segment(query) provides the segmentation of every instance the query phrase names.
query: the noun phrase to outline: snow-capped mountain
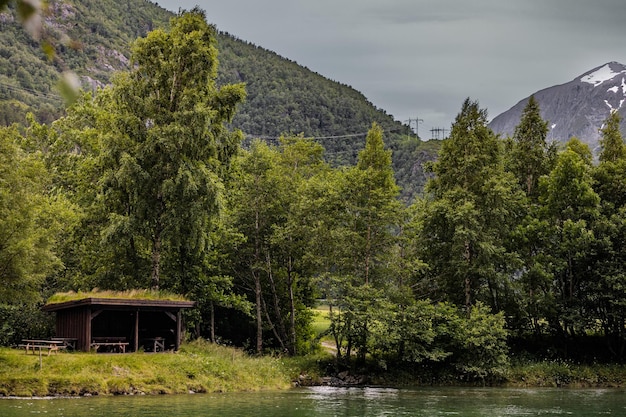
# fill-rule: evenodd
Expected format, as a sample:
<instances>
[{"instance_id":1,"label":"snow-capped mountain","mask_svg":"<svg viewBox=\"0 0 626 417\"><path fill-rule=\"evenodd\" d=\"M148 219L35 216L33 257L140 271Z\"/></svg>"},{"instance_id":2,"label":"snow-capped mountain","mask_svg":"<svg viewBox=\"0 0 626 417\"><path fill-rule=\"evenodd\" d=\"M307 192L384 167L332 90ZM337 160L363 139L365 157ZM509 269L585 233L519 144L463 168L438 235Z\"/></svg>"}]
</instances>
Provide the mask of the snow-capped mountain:
<instances>
[{"instance_id":1,"label":"snow-capped mountain","mask_svg":"<svg viewBox=\"0 0 626 417\"><path fill-rule=\"evenodd\" d=\"M548 141L567 142L573 135L588 144L592 150L596 151L600 134L599 130L612 110L618 111L623 119L621 126L622 134L626 134L626 124L624 120L626 115L626 66L616 62L610 62L586 73L565 84L554 86L534 93L535 99L539 102L542 118L548 121ZM527 97L505 112L494 118L489 125L495 133L499 133L503 136L512 136L516 125L519 123L522 112L528 101Z\"/></svg>"}]
</instances>

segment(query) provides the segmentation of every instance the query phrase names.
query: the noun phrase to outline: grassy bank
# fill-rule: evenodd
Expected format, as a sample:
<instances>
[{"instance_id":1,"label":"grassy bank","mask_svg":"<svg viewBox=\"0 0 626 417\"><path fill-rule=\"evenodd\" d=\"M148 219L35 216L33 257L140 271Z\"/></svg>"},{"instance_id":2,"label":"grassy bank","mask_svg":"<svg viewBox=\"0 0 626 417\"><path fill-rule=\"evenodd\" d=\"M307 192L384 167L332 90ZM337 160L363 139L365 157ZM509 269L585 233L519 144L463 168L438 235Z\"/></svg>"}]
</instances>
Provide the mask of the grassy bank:
<instances>
[{"instance_id":1,"label":"grassy bank","mask_svg":"<svg viewBox=\"0 0 626 417\"><path fill-rule=\"evenodd\" d=\"M0 348L0 396L50 396L73 395L158 394L200 392L243 391L267 389L285 389L291 386L291 372L288 366L278 359L266 357L258 358L249 356L239 350L214 345L204 342L195 342L183 346L178 353L151 354L141 353L119 354L65 353L42 357L41 363L38 355L26 355L23 350Z\"/></svg>"},{"instance_id":2,"label":"grassy bank","mask_svg":"<svg viewBox=\"0 0 626 417\"><path fill-rule=\"evenodd\" d=\"M332 357L327 353L291 358L252 357L236 349L223 347L203 342L195 342L183 346L178 353L149 354L145 353L116 354L66 353L48 356L39 357L16 349L0 348L0 396L65 396L88 395L165 394L288 389L297 378L304 384L318 384L334 368ZM499 381L482 381L488 385L523 387L626 387L626 365L578 365L562 362L527 362L512 365ZM366 383L386 386L463 385L482 385L480 381L463 381L451 373L444 373L434 377L429 372L404 368L382 370L372 366L353 373L367 376Z\"/></svg>"},{"instance_id":3,"label":"grassy bank","mask_svg":"<svg viewBox=\"0 0 626 417\"><path fill-rule=\"evenodd\" d=\"M335 383L341 385L345 381L358 381L363 379L367 385L399 387L442 386L482 386L528 388L626 388L626 365L616 364L575 364L556 361L530 362L512 365L501 375L484 379L467 378L453 369L440 369L436 371L426 368L421 369L409 366L399 368L391 367L382 370L373 363L360 368L353 369L342 372L331 371L332 376L339 376L340 380L334 379ZM311 373L319 381L319 376L324 374L323 368L329 371L332 367L329 362L321 362L322 367L315 368L316 364L310 361L309 365L314 369ZM350 376L341 380L341 373L346 373Z\"/></svg>"},{"instance_id":4,"label":"grassy bank","mask_svg":"<svg viewBox=\"0 0 626 417\"><path fill-rule=\"evenodd\" d=\"M593 388L597 387L608 388L626 387L626 366L619 364L574 364L562 361L544 361L542 362L530 362L518 363L511 366L507 374L506 385L517 387L558 387L581 388Z\"/></svg>"}]
</instances>

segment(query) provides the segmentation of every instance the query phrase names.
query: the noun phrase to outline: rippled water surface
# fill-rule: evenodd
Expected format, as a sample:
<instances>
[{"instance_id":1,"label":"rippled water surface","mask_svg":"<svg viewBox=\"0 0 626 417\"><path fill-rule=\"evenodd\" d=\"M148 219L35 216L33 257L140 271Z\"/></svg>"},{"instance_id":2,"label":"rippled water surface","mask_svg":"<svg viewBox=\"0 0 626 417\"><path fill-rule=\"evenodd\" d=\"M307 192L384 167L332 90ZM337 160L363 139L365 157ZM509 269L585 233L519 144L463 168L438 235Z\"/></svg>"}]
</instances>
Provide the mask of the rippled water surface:
<instances>
[{"instance_id":1,"label":"rippled water surface","mask_svg":"<svg viewBox=\"0 0 626 417\"><path fill-rule=\"evenodd\" d=\"M0 416L7 417L40 415L57 416L96 417L100 416L175 417L208 416L231 417L262 417L335 416L347 417L380 416L545 416L560 415L583 416L626 416L626 391L611 389L576 390L558 389L438 388L399 389L383 388L345 388L315 387L279 392L206 394L148 397L121 397L61 399L0 399Z\"/></svg>"}]
</instances>

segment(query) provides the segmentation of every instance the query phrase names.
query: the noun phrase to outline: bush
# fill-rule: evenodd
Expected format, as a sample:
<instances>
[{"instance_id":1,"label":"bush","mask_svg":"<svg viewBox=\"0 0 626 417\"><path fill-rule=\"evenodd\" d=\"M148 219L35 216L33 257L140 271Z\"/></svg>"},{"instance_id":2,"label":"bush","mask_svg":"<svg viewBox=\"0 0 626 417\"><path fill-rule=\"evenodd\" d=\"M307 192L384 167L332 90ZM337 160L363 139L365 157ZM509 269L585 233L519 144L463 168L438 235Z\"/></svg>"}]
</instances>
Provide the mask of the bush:
<instances>
[{"instance_id":1,"label":"bush","mask_svg":"<svg viewBox=\"0 0 626 417\"><path fill-rule=\"evenodd\" d=\"M488 377L503 377L509 365L508 354L508 348L506 343L507 333L505 326L505 319L503 313L492 314L489 308L479 303L472 308L467 318L461 322L461 326L457 334L456 347L457 351L454 356L454 364L457 369L463 372L464 376L474 379L479 378L483 380Z\"/></svg>"},{"instance_id":2,"label":"bush","mask_svg":"<svg viewBox=\"0 0 626 417\"><path fill-rule=\"evenodd\" d=\"M54 330L54 320L52 315L41 311L39 305L26 304L22 305L10 305L0 304L0 345L5 346L18 345L22 339L47 338L53 336Z\"/></svg>"},{"instance_id":3,"label":"bush","mask_svg":"<svg viewBox=\"0 0 626 417\"><path fill-rule=\"evenodd\" d=\"M507 332L505 328L505 320L502 313L492 314L488 307L478 304L472 308L469 314L449 303L438 303L434 304L427 300L421 300L385 313L370 327L372 344L371 349L374 358L386 364L387 359L397 364L398 368L418 366L434 372L455 373L461 381L469 381L502 378L508 368Z\"/></svg>"}]
</instances>

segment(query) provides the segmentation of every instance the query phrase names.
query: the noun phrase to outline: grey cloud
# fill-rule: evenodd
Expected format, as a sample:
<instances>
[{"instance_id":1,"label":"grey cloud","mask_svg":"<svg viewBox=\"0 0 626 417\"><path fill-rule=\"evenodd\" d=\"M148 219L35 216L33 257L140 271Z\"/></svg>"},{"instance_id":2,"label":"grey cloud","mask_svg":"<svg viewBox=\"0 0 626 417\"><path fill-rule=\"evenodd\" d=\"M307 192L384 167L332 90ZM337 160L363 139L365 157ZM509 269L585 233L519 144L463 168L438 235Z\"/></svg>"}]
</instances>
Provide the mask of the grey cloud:
<instances>
[{"instance_id":1,"label":"grey cloud","mask_svg":"<svg viewBox=\"0 0 626 417\"><path fill-rule=\"evenodd\" d=\"M242 0L230 2L214 0L161 0L160 4L175 11L180 7L193 7L196 3L207 12L208 19L220 29L274 51L329 78L351 86L363 92L371 102L401 120L415 117L416 113L425 118L424 126L444 127L451 124L466 96L477 99L493 117L537 90L568 81L594 67L613 60L626 62L626 51L622 43L626 36L626 3L622 0L416 0Z\"/></svg>"}]
</instances>

